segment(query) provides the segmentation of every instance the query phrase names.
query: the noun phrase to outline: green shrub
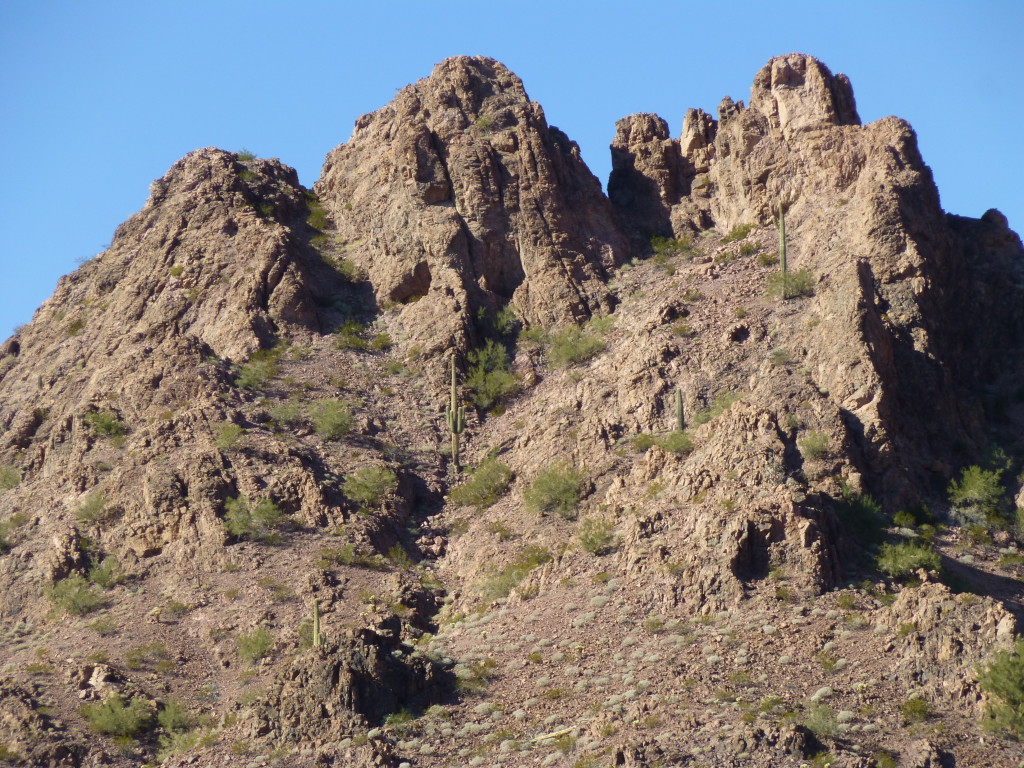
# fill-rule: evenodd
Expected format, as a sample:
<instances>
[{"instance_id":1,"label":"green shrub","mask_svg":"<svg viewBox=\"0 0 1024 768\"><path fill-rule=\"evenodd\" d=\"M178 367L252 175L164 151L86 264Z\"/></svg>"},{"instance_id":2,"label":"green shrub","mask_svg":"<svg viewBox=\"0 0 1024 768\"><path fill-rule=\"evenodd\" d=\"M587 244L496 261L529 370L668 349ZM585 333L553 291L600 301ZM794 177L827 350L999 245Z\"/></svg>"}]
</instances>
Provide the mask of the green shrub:
<instances>
[{"instance_id":1,"label":"green shrub","mask_svg":"<svg viewBox=\"0 0 1024 768\"><path fill-rule=\"evenodd\" d=\"M243 148L236 153L236 157L237 161L243 163L247 163L252 161L256 159L256 155L246 148Z\"/></svg>"},{"instance_id":2,"label":"green shrub","mask_svg":"<svg viewBox=\"0 0 1024 768\"><path fill-rule=\"evenodd\" d=\"M369 345L363 336L366 330L364 326L354 320L348 320L336 330L334 345L340 349L350 349L365 350Z\"/></svg>"},{"instance_id":3,"label":"green shrub","mask_svg":"<svg viewBox=\"0 0 1024 768\"><path fill-rule=\"evenodd\" d=\"M594 357L603 351L605 347L604 342L594 334L586 331L575 325L570 325L552 333L549 337L549 343L548 354L553 364L557 367L565 367L583 362Z\"/></svg>"},{"instance_id":4,"label":"green shrub","mask_svg":"<svg viewBox=\"0 0 1024 768\"><path fill-rule=\"evenodd\" d=\"M750 256L758 252L759 248L756 244L750 243L745 243L741 245L739 251L740 255L745 257Z\"/></svg>"},{"instance_id":5,"label":"green shrub","mask_svg":"<svg viewBox=\"0 0 1024 768\"><path fill-rule=\"evenodd\" d=\"M677 256L692 254L693 248L693 243L691 238L685 236L681 238L652 237L650 241L651 248L655 258L669 258Z\"/></svg>"},{"instance_id":6,"label":"green shrub","mask_svg":"<svg viewBox=\"0 0 1024 768\"><path fill-rule=\"evenodd\" d=\"M369 346L373 351L386 351L392 347L394 343L392 339L388 333L384 332L374 335L374 338L370 341Z\"/></svg>"},{"instance_id":7,"label":"green shrub","mask_svg":"<svg viewBox=\"0 0 1024 768\"><path fill-rule=\"evenodd\" d=\"M380 571L383 567L382 558L378 555L368 555L363 553L352 543L347 543L338 548L326 547L321 548L319 553L320 557L319 564L321 568L331 568L337 565L342 565Z\"/></svg>"},{"instance_id":8,"label":"green shrub","mask_svg":"<svg viewBox=\"0 0 1024 768\"><path fill-rule=\"evenodd\" d=\"M951 513L956 520L963 524L987 525L998 521L1003 511L1005 491L1001 481L1002 470L985 470L975 464L964 469L959 482L953 480L948 487L949 498L952 505Z\"/></svg>"},{"instance_id":9,"label":"green shrub","mask_svg":"<svg viewBox=\"0 0 1024 768\"><path fill-rule=\"evenodd\" d=\"M583 476L565 464L556 464L540 471L524 494L524 500L527 508L540 513L556 513L566 519L574 519L579 500Z\"/></svg>"},{"instance_id":10,"label":"green shrub","mask_svg":"<svg viewBox=\"0 0 1024 768\"><path fill-rule=\"evenodd\" d=\"M857 494L845 483L841 486L840 499L834 500L833 509L849 535L862 546L871 546L880 542L885 536L885 521L882 514L881 506L866 494Z\"/></svg>"},{"instance_id":11,"label":"green shrub","mask_svg":"<svg viewBox=\"0 0 1024 768\"><path fill-rule=\"evenodd\" d=\"M232 423L224 423L218 430L215 440L216 447L223 452L232 451L244 434L243 428L236 424Z\"/></svg>"},{"instance_id":12,"label":"green shrub","mask_svg":"<svg viewBox=\"0 0 1024 768\"><path fill-rule=\"evenodd\" d=\"M239 368L239 374L235 381L235 385L240 388L252 391L262 390L270 380L277 376L279 372L278 361L284 350L283 346L279 345L269 350L260 350L253 354L246 363Z\"/></svg>"},{"instance_id":13,"label":"green shrub","mask_svg":"<svg viewBox=\"0 0 1024 768\"><path fill-rule=\"evenodd\" d=\"M53 584L48 590L48 596L55 606L69 614L78 615L84 615L103 606L106 601L93 588L83 576L71 576Z\"/></svg>"},{"instance_id":14,"label":"green shrub","mask_svg":"<svg viewBox=\"0 0 1024 768\"><path fill-rule=\"evenodd\" d=\"M21 474L14 466L6 464L0 464L0 492L12 489L19 485L21 481Z\"/></svg>"},{"instance_id":15,"label":"green shrub","mask_svg":"<svg viewBox=\"0 0 1024 768\"><path fill-rule=\"evenodd\" d=\"M722 243L729 243L738 241L743 239L749 234L753 227L751 224L736 224L722 239Z\"/></svg>"},{"instance_id":16,"label":"green shrub","mask_svg":"<svg viewBox=\"0 0 1024 768\"><path fill-rule=\"evenodd\" d=\"M827 434L816 432L811 432L802 440L798 442L799 449L804 459L813 460L826 455L829 450L829 438Z\"/></svg>"},{"instance_id":17,"label":"green shrub","mask_svg":"<svg viewBox=\"0 0 1024 768\"><path fill-rule=\"evenodd\" d=\"M106 505L106 499L104 495L101 491L95 491L89 494L79 507L75 510L75 517L80 521L86 523L97 523L103 520L107 516Z\"/></svg>"},{"instance_id":18,"label":"green shrub","mask_svg":"<svg viewBox=\"0 0 1024 768\"><path fill-rule=\"evenodd\" d=\"M991 697L986 707L986 717L984 724L989 729L1006 735L1019 741L1024 740L1024 639L1018 639L1012 651L998 651L991 662L980 671L979 680L981 687Z\"/></svg>"},{"instance_id":19,"label":"green shrub","mask_svg":"<svg viewBox=\"0 0 1024 768\"><path fill-rule=\"evenodd\" d=\"M786 300L796 298L813 296L815 292L815 281L808 269L802 269L797 271L775 272L768 275L768 295Z\"/></svg>"},{"instance_id":20,"label":"green shrub","mask_svg":"<svg viewBox=\"0 0 1024 768\"><path fill-rule=\"evenodd\" d=\"M718 417L732 406L736 402L740 399L740 394L733 392L725 392L718 395L708 408L695 414L692 419L694 426L699 426L707 423Z\"/></svg>"},{"instance_id":21,"label":"green shrub","mask_svg":"<svg viewBox=\"0 0 1024 768\"><path fill-rule=\"evenodd\" d=\"M308 416L317 434L325 440L337 440L351 432L355 425L355 420L347 404L337 399L325 399L312 404L308 410Z\"/></svg>"},{"instance_id":22,"label":"green shrub","mask_svg":"<svg viewBox=\"0 0 1024 768\"><path fill-rule=\"evenodd\" d=\"M239 635L236 642L238 655L241 660L254 664L269 655L274 643L273 635L265 627L260 627L252 632Z\"/></svg>"},{"instance_id":23,"label":"green shrub","mask_svg":"<svg viewBox=\"0 0 1024 768\"><path fill-rule=\"evenodd\" d=\"M280 539L276 531L287 526L289 517L270 499L262 499L251 509L245 495L226 500L224 522L229 533L235 537L273 543Z\"/></svg>"},{"instance_id":24,"label":"green shrub","mask_svg":"<svg viewBox=\"0 0 1024 768\"><path fill-rule=\"evenodd\" d=\"M167 700L157 714L157 722L167 733L178 732L185 732L192 729L196 724L196 719L183 705L174 700Z\"/></svg>"},{"instance_id":25,"label":"green shrub","mask_svg":"<svg viewBox=\"0 0 1024 768\"><path fill-rule=\"evenodd\" d=\"M523 548L512 563L504 569L491 575L481 584L480 591L482 599L488 603L507 596L531 571L552 560L551 554L547 549L534 545L530 545Z\"/></svg>"},{"instance_id":26,"label":"green shrub","mask_svg":"<svg viewBox=\"0 0 1024 768\"><path fill-rule=\"evenodd\" d=\"M615 540L614 525L611 521L591 517L580 521L576 534L583 549L588 552L595 555L602 555L610 551Z\"/></svg>"},{"instance_id":27,"label":"green shrub","mask_svg":"<svg viewBox=\"0 0 1024 768\"><path fill-rule=\"evenodd\" d=\"M101 703L84 705L81 709L81 713L96 732L124 738L131 738L149 729L153 720L153 712L148 703L142 698L134 698L126 705L121 696L115 695Z\"/></svg>"},{"instance_id":28,"label":"green shrub","mask_svg":"<svg viewBox=\"0 0 1024 768\"><path fill-rule=\"evenodd\" d=\"M922 543L912 542L902 542L894 544L888 543L883 544L876 559L876 564L879 570L893 577L898 578L909 576L920 568L937 571L941 570L941 560L938 554L930 547Z\"/></svg>"},{"instance_id":29,"label":"green shrub","mask_svg":"<svg viewBox=\"0 0 1024 768\"><path fill-rule=\"evenodd\" d=\"M916 525L916 520L913 514L904 510L898 510L893 516L893 522L895 526L902 528L913 529Z\"/></svg>"},{"instance_id":30,"label":"green shrub","mask_svg":"<svg viewBox=\"0 0 1024 768\"><path fill-rule=\"evenodd\" d=\"M307 199L308 214L306 222L310 227L319 231L326 229L329 225L329 218L326 210L322 203L314 196L309 196Z\"/></svg>"},{"instance_id":31,"label":"green shrub","mask_svg":"<svg viewBox=\"0 0 1024 768\"><path fill-rule=\"evenodd\" d=\"M909 698L903 705L902 712L905 723L910 724L917 724L923 722L929 718L931 714L930 707L926 699L921 698Z\"/></svg>"},{"instance_id":32,"label":"green shrub","mask_svg":"<svg viewBox=\"0 0 1024 768\"><path fill-rule=\"evenodd\" d=\"M838 722L832 709L824 704L813 704L805 715L803 722L804 726L819 738L831 738L839 734Z\"/></svg>"},{"instance_id":33,"label":"green shrub","mask_svg":"<svg viewBox=\"0 0 1024 768\"><path fill-rule=\"evenodd\" d=\"M378 466L368 466L359 469L348 476L343 484L342 489L346 497L360 505L367 508L376 507L387 493L392 492L397 488L397 478L394 472L386 467Z\"/></svg>"},{"instance_id":34,"label":"green shrub","mask_svg":"<svg viewBox=\"0 0 1024 768\"><path fill-rule=\"evenodd\" d=\"M659 446L665 450L680 455L684 455L690 453L693 449L693 443L691 435L686 431L675 430L662 437L658 442Z\"/></svg>"},{"instance_id":35,"label":"green shrub","mask_svg":"<svg viewBox=\"0 0 1024 768\"><path fill-rule=\"evenodd\" d=\"M519 383L510 371L507 353L503 346L489 339L483 347L469 351L468 357L470 365L465 378L465 384L472 392L472 400L476 407L485 410L491 410L504 398L515 394L519 389Z\"/></svg>"},{"instance_id":36,"label":"green shrub","mask_svg":"<svg viewBox=\"0 0 1024 768\"><path fill-rule=\"evenodd\" d=\"M633 450L639 453L644 453L652 447L657 444L657 440L652 434L642 433L632 438L631 443Z\"/></svg>"},{"instance_id":37,"label":"green shrub","mask_svg":"<svg viewBox=\"0 0 1024 768\"><path fill-rule=\"evenodd\" d=\"M11 534L26 523L29 519L27 513L19 512L0 523L0 554L3 554L13 547L12 537Z\"/></svg>"},{"instance_id":38,"label":"green shrub","mask_svg":"<svg viewBox=\"0 0 1024 768\"><path fill-rule=\"evenodd\" d=\"M103 410L101 411L92 411L84 415L84 422L92 429L95 434L110 438L115 438L125 435L128 431L127 427L116 414L109 410Z\"/></svg>"},{"instance_id":39,"label":"green shrub","mask_svg":"<svg viewBox=\"0 0 1024 768\"><path fill-rule=\"evenodd\" d=\"M111 555L106 557L99 563L93 566L89 571L88 577L90 581L104 589L109 589L123 582L125 578L124 570L117 558Z\"/></svg>"},{"instance_id":40,"label":"green shrub","mask_svg":"<svg viewBox=\"0 0 1024 768\"><path fill-rule=\"evenodd\" d=\"M279 425L285 425L297 423L302 419L302 404L295 400L289 399L276 404L270 409L269 414L272 420Z\"/></svg>"},{"instance_id":41,"label":"green shrub","mask_svg":"<svg viewBox=\"0 0 1024 768\"><path fill-rule=\"evenodd\" d=\"M769 251L758 254L757 259L758 264L765 267L774 266L779 263L779 257L777 253Z\"/></svg>"},{"instance_id":42,"label":"green shrub","mask_svg":"<svg viewBox=\"0 0 1024 768\"><path fill-rule=\"evenodd\" d=\"M512 470L506 465L493 458L481 463L464 482L457 486L451 491L450 498L453 503L462 506L477 506L480 510L492 506L506 490L513 476Z\"/></svg>"}]
</instances>

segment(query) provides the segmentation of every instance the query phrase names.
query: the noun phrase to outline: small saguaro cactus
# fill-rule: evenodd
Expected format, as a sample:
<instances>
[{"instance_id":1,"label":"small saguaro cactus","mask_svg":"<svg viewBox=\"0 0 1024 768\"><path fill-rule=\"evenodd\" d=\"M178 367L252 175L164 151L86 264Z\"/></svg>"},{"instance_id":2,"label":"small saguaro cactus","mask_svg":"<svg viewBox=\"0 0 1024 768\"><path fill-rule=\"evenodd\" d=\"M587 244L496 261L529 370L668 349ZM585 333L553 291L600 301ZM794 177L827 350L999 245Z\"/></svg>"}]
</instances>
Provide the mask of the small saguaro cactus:
<instances>
[{"instance_id":1,"label":"small saguaro cactus","mask_svg":"<svg viewBox=\"0 0 1024 768\"><path fill-rule=\"evenodd\" d=\"M675 394L676 430L680 432L684 431L684 411L683 394L681 390L677 388Z\"/></svg>"},{"instance_id":2,"label":"small saguaro cactus","mask_svg":"<svg viewBox=\"0 0 1024 768\"><path fill-rule=\"evenodd\" d=\"M779 204L779 212L777 221L777 225L779 232L779 253L781 271L784 277L787 272L787 250L785 224L785 218L784 209L781 201Z\"/></svg>"},{"instance_id":3,"label":"small saguaro cactus","mask_svg":"<svg viewBox=\"0 0 1024 768\"><path fill-rule=\"evenodd\" d=\"M319 603L318 599L314 599L313 604L313 617L312 640L313 647L320 647L322 644L322 637L320 631L320 622Z\"/></svg>"},{"instance_id":4,"label":"small saguaro cactus","mask_svg":"<svg viewBox=\"0 0 1024 768\"><path fill-rule=\"evenodd\" d=\"M453 353L451 363L451 392L450 405L446 406L445 413L446 422L452 437L451 449L452 453L452 459L455 469L459 471L459 437L466 427L465 412L465 406L458 406L457 395L456 370L455 356Z\"/></svg>"}]
</instances>

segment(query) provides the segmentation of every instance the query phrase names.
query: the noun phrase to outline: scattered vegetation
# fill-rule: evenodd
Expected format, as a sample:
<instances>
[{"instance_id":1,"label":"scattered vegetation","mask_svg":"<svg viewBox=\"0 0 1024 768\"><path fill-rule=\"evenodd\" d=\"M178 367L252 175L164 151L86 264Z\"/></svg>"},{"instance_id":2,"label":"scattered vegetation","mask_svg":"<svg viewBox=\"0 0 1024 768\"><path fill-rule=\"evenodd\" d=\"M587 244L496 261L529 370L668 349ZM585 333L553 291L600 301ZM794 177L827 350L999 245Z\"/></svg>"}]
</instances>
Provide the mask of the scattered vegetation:
<instances>
[{"instance_id":1,"label":"scattered vegetation","mask_svg":"<svg viewBox=\"0 0 1024 768\"><path fill-rule=\"evenodd\" d=\"M604 341L595 334L576 325L570 325L550 334L548 341L548 355L552 363L557 367L563 368L589 360L602 352L605 347Z\"/></svg>"},{"instance_id":2,"label":"scattered vegetation","mask_svg":"<svg viewBox=\"0 0 1024 768\"><path fill-rule=\"evenodd\" d=\"M787 300L802 297L812 297L815 292L815 282L812 274L806 268L801 270L782 272L774 272L768 275L768 292L770 296Z\"/></svg>"},{"instance_id":3,"label":"scattered vegetation","mask_svg":"<svg viewBox=\"0 0 1024 768\"><path fill-rule=\"evenodd\" d=\"M69 614L78 615L84 615L103 606L105 601L93 588L83 576L70 576L51 585L47 591L49 599L59 609Z\"/></svg>"},{"instance_id":4,"label":"scattered vegetation","mask_svg":"<svg viewBox=\"0 0 1024 768\"><path fill-rule=\"evenodd\" d=\"M110 589L124 581L125 575L123 568L117 558L111 555L106 557L99 563L95 565L89 570L88 577L91 582L104 589Z\"/></svg>"},{"instance_id":5,"label":"scattered vegetation","mask_svg":"<svg viewBox=\"0 0 1024 768\"><path fill-rule=\"evenodd\" d=\"M153 712L148 703L142 698L133 698L126 704L121 696L115 695L101 703L84 705L81 709L81 713L96 732L124 738L132 738L149 729L153 721Z\"/></svg>"},{"instance_id":6,"label":"scattered vegetation","mask_svg":"<svg viewBox=\"0 0 1024 768\"><path fill-rule=\"evenodd\" d=\"M273 635L263 626L250 633L244 633L239 635L236 642L238 655L240 659L250 664L254 664L269 655L274 643Z\"/></svg>"},{"instance_id":7,"label":"scattered vegetation","mask_svg":"<svg viewBox=\"0 0 1024 768\"><path fill-rule=\"evenodd\" d=\"M931 716L931 709L926 699L918 697L911 697L903 704L902 711L904 721L908 724L915 724L923 722Z\"/></svg>"},{"instance_id":8,"label":"scattered vegetation","mask_svg":"<svg viewBox=\"0 0 1024 768\"><path fill-rule=\"evenodd\" d=\"M0 492L12 489L21 483L21 474L14 466L6 464L0 464Z\"/></svg>"},{"instance_id":9,"label":"scattered vegetation","mask_svg":"<svg viewBox=\"0 0 1024 768\"><path fill-rule=\"evenodd\" d=\"M29 519L27 513L19 512L0 523L0 554L3 554L13 547L12 536L13 532L25 524Z\"/></svg>"},{"instance_id":10,"label":"scattered vegetation","mask_svg":"<svg viewBox=\"0 0 1024 768\"><path fill-rule=\"evenodd\" d=\"M215 439L216 446L220 451L225 452L233 450L241 438L244 434L243 428L236 424L232 423L225 423L219 427Z\"/></svg>"},{"instance_id":11,"label":"scattered vegetation","mask_svg":"<svg viewBox=\"0 0 1024 768\"><path fill-rule=\"evenodd\" d=\"M605 554L612 550L615 539L614 530L614 524L610 521L593 517L589 517L580 521L577 531L577 536L583 549L591 554L600 555Z\"/></svg>"},{"instance_id":12,"label":"scattered vegetation","mask_svg":"<svg viewBox=\"0 0 1024 768\"><path fill-rule=\"evenodd\" d=\"M975 464L962 470L960 481L951 481L948 490L949 498L952 505L951 513L958 522L967 525L990 525L1000 523L1004 510L1004 488L1001 481L1002 469L985 470Z\"/></svg>"},{"instance_id":13,"label":"scattered vegetation","mask_svg":"<svg viewBox=\"0 0 1024 768\"><path fill-rule=\"evenodd\" d=\"M482 599L488 603L507 596L533 570L552 560L551 553L545 548L531 544L522 549L515 560L503 570L492 575L481 584L480 591Z\"/></svg>"},{"instance_id":14,"label":"scattered vegetation","mask_svg":"<svg viewBox=\"0 0 1024 768\"><path fill-rule=\"evenodd\" d=\"M695 426L706 424L719 416L727 410L736 402L740 399L740 394L731 391L719 394L713 401L708 408L695 414L692 420Z\"/></svg>"},{"instance_id":15,"label":"scattered vegetation","mask_svg":"<svg viewBox=\"0 0 1024 768\"><path fill-rule=\"evenodd\" d=\"M879 570L895 578L903 578L911 575L919 569L932 570L937 571L941 570L941 561L939 555L929 546L923 543L915 542L883 543L876 559L876 564Z\"/></svg>"},{"instance_id":16,"label":"scattered vegetation","mask_svg":"<svg viewBox=\"0 0 1024 768\"><path fill-rule=\"evenodd\" d=\"M85 414L84 419L85 423L97 435L110 438L117 438L126 435L128 431L127 427L114 412L107 410L100 410L98 411L91 411Z\"/></svg>"},{"instance_id":17,"label":"scattered vegetation","mask_svg":"<svg viewBox=\"0 0 1024 768\"><path fill-rule=\"evenodd\" d=\"M393 492L397 487L397 477L393 471L385 467L379 466L368 466L359 469L349 475L343 484L342 489L347 498L365 508L376 507L387 493Z\"/></svg>"},{"instance_id":18,"label":"scattered vegetation","mask_svg":"<svg viewBox=\"0 0 1024 768\"><path fill-rule=\"evenodd\" d=\"M850 486L843 484L840 491L840 498L834 501L833 509L848 533L860 544L865 547L877 544L885 537L885 522L880 505L871 496L856 493Z\"/></svg>"},{"instance_id":19,"label":"scattered vegetation","mask_svg":"<svg viewBox=\"0 0 1024 768\"><path fill-rule=\"evenodd\" d=\"M278 375L280 358L286 349L286 345L280 343L271 349L258 351L251 355L248 361L239 368L237 377L234 384L240 388L252 391L262 390L271 379Z\"/></svg>"},{"instance_id":20,"label":"scattered vegetation","mask_svg":"<svg viewBox=\"0 0 1024 768\"><path fill-rule=\"evenodd\" d=\"M803 457L807 460L812 460L820 458L826 455L829 449L829 439L827 434L815 431L808 433L806 437L798 442L798 446Z\"/></svg>"},{"instance_id":21,"label":"scattered vegetation","mask_svg":"<svg viewBox=\"0 0 1024 768\"><path fill-rule=\"evenodd\" d=\"M736 224L722 239L721 243L729 243L739 241L747 237L754 225L750 224Z\"/></svg>"},{"instance_id":22,"label":"scattered vegetation","mask_svg":"<svg viewBox=\"0 0 1024 768\"><path fill-rule=\"evenodd\" d=\"M579 501L583 476L567 464L556 464L540 471L524 494L524 501L528 509L542 513L555 513L566 519L574 519Z\"/></svg>"},{"instance_id":23,"label":"scattered vegetation","mask_svg":"<svg viewBox=\"0 0 1024 768\"><path fill-rule=\"evenodd\" d=\"M325 399L312 403L307 410L308 416L314 429L319 436L326 440L337 440L351 432L355 425L354 417L346 403L337 399Z\"/></svg>"},{"instance_id":24,"label":"scattered vegetation","mask_svg":"<svg viewBox=\"0 0 1024 768\"><path fill-rule=\"evenodd\" d=\"M450 495L452 502L461 506L477 506L480 510L492 506L506 490L513 476L512 470L506 465L493 458L481 463L464 482L454 488Z\"/></svg>"},{"instance_id":25,"label":"scattered vegetation","mask_svg":"<svg viewBox=\"0 0 1024 768\"><path fill-rule=\"evenodd\" d=\"M349 319L339 327L335 334L334 346L340 349L348 349L365 350L369 345L363 335L367 329L355 320Z\"/></svg>"},{"instance_id":26,"label":"scattered vegetation","mask_svg":"<svg viewBox=\"0 0 1024 768\"><path fill-rule=\"evenodd\" d=\"M247 497L241 496L229 499L225 503L224 523L229 533L238 538L276 544L280 539L278 531L287 526L289 520L283 511L270 499L262 499L251 508Z\"/></svg>"},{"instance_id":27,"label":"scattered vegetation","mask_svg":"<svg viewBox=\"0 0 1024 768\"><path fill-rule=\"evenodd\" d=\"M510 370L507 352L502 345L488 338L483 347L470 351L468 356L470 365L465 381L466 386L472 391L472 400L478 409L488 411L494 408L505 398L519 391L519 383Z\"/></svg>"},{"instance_id":28,"label":"scattered vegetation","mask_svg":"<svg viewBox=\"0 0 1024 768\"><path fill-rule=\"evenodd\" d=\"M998 651L991 662L980 671L979 678L982 689L991 696L986 708L985 726L991 730L1006 735L1019 741L1024 741L1024 639L1018 639L1013 649L1009 651Z\"/></svg>"}]
</instances>

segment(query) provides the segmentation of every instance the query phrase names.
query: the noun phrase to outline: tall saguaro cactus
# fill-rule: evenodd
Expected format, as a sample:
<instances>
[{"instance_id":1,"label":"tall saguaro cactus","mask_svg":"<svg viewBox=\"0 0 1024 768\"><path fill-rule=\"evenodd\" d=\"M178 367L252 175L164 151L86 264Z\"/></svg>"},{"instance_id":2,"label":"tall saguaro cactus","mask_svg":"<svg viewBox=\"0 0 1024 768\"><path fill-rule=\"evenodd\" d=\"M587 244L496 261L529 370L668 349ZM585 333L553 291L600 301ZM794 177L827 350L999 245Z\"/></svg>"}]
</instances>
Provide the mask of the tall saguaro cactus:
<instances>
[{"instance_id":1,"label":"tall saguaro cactus","mask_svg":"<svg viewBox=\"0 0 1024 768\"><path fill-rule=\"evenodd\" d=\"M784 279L787 272L787 250L784 207L780 201L777 225L779 232L779 253L781 270Z\"/></svg>"},{"instance_id":2,"label":"tall saguaro cactus","mask_svg":"<svg viewBox=\"0 0 1024 768\"><path fill-rule=\"evenodd\" d=\"M313 604L313 617L312 640L313 647L320 647L322 644L322 639L320 631L319 599L314 599Z\"/></svg>"},{"instance_id":3,"label":"tall saguaro cactus","mask_svg":"<svg viewBox=\"0 0 1024 768\"><path fill-rule=\"evenodd\" d=\"M452 458L455 469L459 471L459 437L466 427L465 412L465 406L458 406L457 395L457 390L455 357L453 353L451 363L451 394L450 405L445 407L445 415L447 426L451 432L452 442L451 446Z\"/></svg>"},{"instance_id":4,"label":"tall saguaro cactus","mask_svg":"<svg viewBox=\"0 0 1024 768\"><path fill-rule=\"evenodd\" d=\"M683 432L685 427L684 422L684 413L683 394L681 390L677 388L675 392L676 429L678 432Z\"/></svg>"}]
</instances>

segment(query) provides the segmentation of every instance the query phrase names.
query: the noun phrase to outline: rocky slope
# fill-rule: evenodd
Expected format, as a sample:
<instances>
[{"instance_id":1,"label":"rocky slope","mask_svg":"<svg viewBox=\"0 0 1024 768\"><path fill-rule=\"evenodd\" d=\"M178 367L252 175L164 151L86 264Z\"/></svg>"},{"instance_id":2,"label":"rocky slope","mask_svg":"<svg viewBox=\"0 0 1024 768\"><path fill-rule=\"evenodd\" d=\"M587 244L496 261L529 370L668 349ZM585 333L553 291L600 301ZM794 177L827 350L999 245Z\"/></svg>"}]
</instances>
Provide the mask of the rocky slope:
<instances>
[{"instance_id":1,"label":"rocky slope","mask_svg":"<svg viewBox=\"0 0 1024 768\"><path fill-rule=\"evenodd\" d=\"M0 347L0 649L0 761L28 765L373 765L1008 766L1022 759L1016 743L983 732L980 669L1015 640L1024 562L1012 524L954 525L945 486L989 446L1001 449L1003 505L1020 490L1020 343L1024 248L996 210L978 220L946 215L909 125L893 117L861 126L849 81L806 55L776 57L756 76L749 105L725 99L716 118L690 109L677 139L658 115L635 115L618 122L608 199L568 138L549 125L516 76L490 58L452 58L357 124L351 140L332 151L312 192L282 163L208 148L189 154L153 185L146 208L119 228L109 250L65 279L28 325ZM448 363L454 353L467 411L462 473L447 454ZM775 295L778 207L784 208L793 295ZM908 542L931 556L901 570L876 556ZM324 641L313 644L314 605ZM676 392L687 431L677 431Z\"/></svg>"}]
</instances>

